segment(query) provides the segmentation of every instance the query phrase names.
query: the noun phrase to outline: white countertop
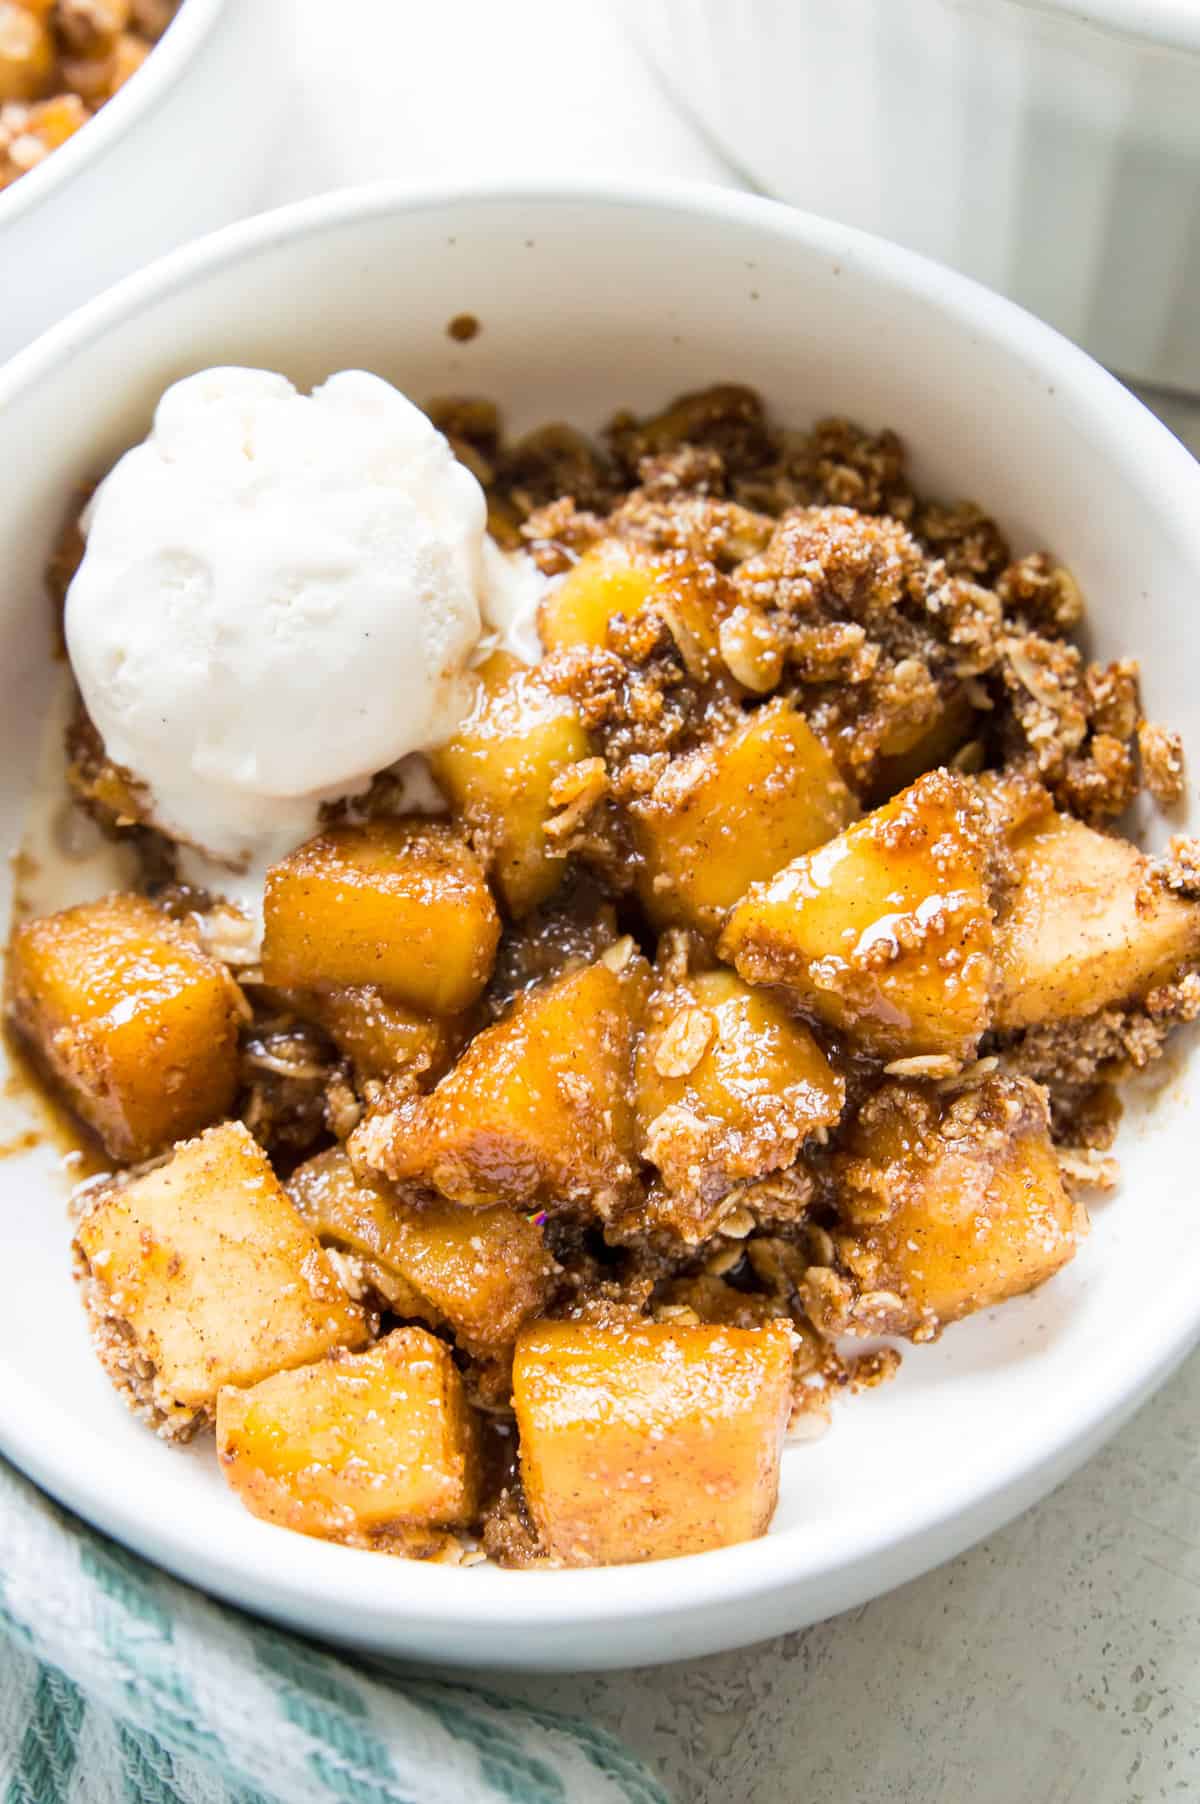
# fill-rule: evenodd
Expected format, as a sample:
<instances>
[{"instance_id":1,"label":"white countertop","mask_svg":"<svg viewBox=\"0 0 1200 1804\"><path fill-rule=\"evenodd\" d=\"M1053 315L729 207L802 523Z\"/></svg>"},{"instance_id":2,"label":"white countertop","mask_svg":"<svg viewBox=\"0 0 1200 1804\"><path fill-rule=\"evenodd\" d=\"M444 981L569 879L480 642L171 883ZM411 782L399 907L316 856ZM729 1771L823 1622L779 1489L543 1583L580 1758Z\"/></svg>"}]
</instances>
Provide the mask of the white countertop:
<instances>
[{"instance_id":1,"label":"white countertop","mask_svg":"<svg viewBox=\"0 0 1200 1804\"><path fill-rule=\"evenodd\" d=\"M545 1704L590 1714L620 1733L654 1764L682 1804L1138 1804L1200 1797L1200 1355L1108 1449L1046 1503L951 1565L850 1615L747 1651L652 1671L532 1680L486 1674L489 1683ZM603 173L736 181L714 150L675 113L599 0L470 0L422 10L398 0L290 0L288 12L297 66L295 104L264 181L264 205L383 174L420 182L512 173ZM1200 404L1160 401L1161 414L1200 454Z\"/></svg>"}]
</instances>

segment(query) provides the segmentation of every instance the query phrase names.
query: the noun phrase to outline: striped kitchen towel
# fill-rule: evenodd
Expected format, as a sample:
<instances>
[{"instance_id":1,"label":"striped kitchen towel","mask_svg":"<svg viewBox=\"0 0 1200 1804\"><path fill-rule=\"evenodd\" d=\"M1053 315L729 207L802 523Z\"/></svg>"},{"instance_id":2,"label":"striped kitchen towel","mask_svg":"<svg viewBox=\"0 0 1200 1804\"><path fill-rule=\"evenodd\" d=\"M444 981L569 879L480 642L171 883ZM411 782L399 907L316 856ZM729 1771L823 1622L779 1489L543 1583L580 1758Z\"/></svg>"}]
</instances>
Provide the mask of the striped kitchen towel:
<instances>
[{"instance_id":1,"label":"striped kitchen towel","mask_svg":"<svg viewBox=\"0 0 1200 1804\"><path fill-rule=\"evenodd\" d=\"M523 1804L669 1804L665 1793L640 1763L606 1733L575 1720L452 1682L369 1673L333 1653L226 1608L157 1571L60 1509L0 1460L0 1797L4 1804Z\"/></svg>"}]
</instances>

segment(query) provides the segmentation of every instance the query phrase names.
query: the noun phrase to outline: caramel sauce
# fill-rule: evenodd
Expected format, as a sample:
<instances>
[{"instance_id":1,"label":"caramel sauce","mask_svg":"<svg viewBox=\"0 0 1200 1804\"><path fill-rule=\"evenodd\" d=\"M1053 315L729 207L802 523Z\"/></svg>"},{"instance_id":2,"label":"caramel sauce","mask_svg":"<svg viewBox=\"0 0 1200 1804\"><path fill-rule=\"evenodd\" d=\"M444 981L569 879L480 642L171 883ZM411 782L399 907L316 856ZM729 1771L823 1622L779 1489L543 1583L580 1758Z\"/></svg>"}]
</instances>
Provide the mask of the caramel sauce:
<instances>
[{"instance_id":1,"label":"caramel sauce","mask_svg":"<svg viewBox=\"0 0 1200 1804\"><path fill-rule=\"evenodd\" d=\"M42 1142L42 1136L36 1129L30 1129L6 1141L0 1142L0 1160L21 1154L34 1149Z\"/></svg>"},{"instance_id":2,"label":"caramel sauce","mask_svg":"<svg viewBox=\"0 0 1200 1804\"><path fill-rule=\"evenodd\" d=\"M17 1156L46 1144L59 1151L61 1164L72 1185L112 1168L102 1145L56 1093L6 1022L0 1029L0 1035L9 1069L0 1091L6 1099L15 1101L35 1123L0 1145L0 1159Z\"/></svg>"},{"instance_id":3,"label":"caramel sauce","mask_svg":"<svg viewBox=\"0 0 1200 1804\"><path fill-rule=\"evenodd\" d=\"M22 847L13 853L10 860L13 880L13 890L9 925L12 930L36 912L36 905L32 893L42 873L40 861L26 848Z\"/></svg>"}]
</instances>

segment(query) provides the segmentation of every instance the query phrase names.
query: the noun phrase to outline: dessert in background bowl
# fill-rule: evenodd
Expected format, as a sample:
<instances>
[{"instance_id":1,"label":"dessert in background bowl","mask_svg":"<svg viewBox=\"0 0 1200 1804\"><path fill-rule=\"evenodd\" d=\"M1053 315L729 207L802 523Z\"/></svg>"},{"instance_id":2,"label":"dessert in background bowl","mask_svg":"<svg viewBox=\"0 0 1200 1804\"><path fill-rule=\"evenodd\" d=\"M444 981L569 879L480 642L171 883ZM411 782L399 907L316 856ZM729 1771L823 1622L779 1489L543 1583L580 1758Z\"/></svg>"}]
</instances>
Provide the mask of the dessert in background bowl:
<instances>
[{"instance_id":1,"label":"dessert in background bowl","mask_svg":"<svg viewBox=\"0 0 1200 1804\"><path fill-rule=\"evenodd\" d=\"M1082 1183L1109 1121L1095 1060L1147 1052L1191 1006L1194 909L1175 741L1200 727L1186 674L1161 648L1199 567L1191 460L1114 382L1017 310L894 248L734 195L591 192L339 197L244 227L132 283L23 358L7 376L3 429L54 450L0 510L13 584L5 826L15 844L30 797L30 734L52 680L41 577L76 486L102 479L68 606L68 638L89 710L75 731L75 782L145 855L133 881L23 867L11 990L21 1024L130 1174L98 1185L72 1229L44 1145L0 1165L15 1276L6 1287L0 1440L45 1483L153 1555L243 1602L363 1644L522 1664L600 1664L696 1652L827 1613L943 1556L1038 1494L1128 1412L1196 1336L1193 1215L1178 1164L1193 1070L1169 1059L1159 1101L1134 1096L1115 1149L1124 1174L1076 1259ZM341 687L337 611L374 635L376 549L398 570L401 599L433 570L447 713L356 744L349 709L375 720L373 665ZM261 954L227 863L253 882L254 835L215 843L213 797L288 795L289 764L249 758L246 681L287 688L289 646L256 644L295 608L307 623L291 653L310 674L295 729L295 846L270 849ZM911 1335L899 1375L838 1410L832 1433L776 1454L795 1396L887 1370L873 1335ZM485 655L488 569L507 556L537 602L541 645ZM528 1515L488 1527L484 1416L507 1420L514 1402ZM180 1451L125 1411L94 1364L65 1260L75 1234L106 1368ZM290 568L271 533L220 525L260 494L267 528L301 474L306 498ZM430 1555L460 1526L524 1571L379 1557L378 1549ZM1170 818L1146 817L1144 854L1107 829L1137 787L1137 753ZM427 748L445 813L414 815L402 763ZM181 731L164 737L142 701L158 659ZM435 406L462 466L387 382ZM333 1482L375 1460L414 1491ZM202 884L166 864L184 837L210 861ZM448 1282L465 1216L474 1224L466 1286ZM224 1486L203 1429L214 1410L227 1473L250 1512ZM367 504L420 470L412 506ZM1085 597L1095 668L1069 647ZM976 1198L964 1242L948 1231L962 1197ZM206 703L192 654L224 673ZM446 328L468 308L482 328L465 344ZM86 1022L77 994L116 981ZM58 736L43 795L62 796ZM327 716L310 675L329 663ZM835 410L870 426L809 426ZM931 504L967 492L989 510ZM81 361L96 404L77 409Z\"/></svg>"},{"instance_id":2,"label":"dessert in background bowl","mask_svg":"<svg viewBox=\"0 0 1200 1804\"><path fill-rule=\"evenodd\" d=\"M226 223L252 208L263 148L269 144L281 92L277 21L268 0L57 0L5 0L0 7L0 263L5 271L0 319L0 359L7 356L91 294L195 234ZM202 167L203 179L189 179L185 172Z\"/></svg>"},{"instance_id":3,"label":"dessert in background bowl","mask_svg":"<svg viewBox=\"0 0 1200 1804\"><path fill-rule=\"evenodd\" d=\"M134 74L173 19L179 0L44 0L6 0L0 11L0 191L34 168L78 131Z\"/></svg>"}]
</instances>

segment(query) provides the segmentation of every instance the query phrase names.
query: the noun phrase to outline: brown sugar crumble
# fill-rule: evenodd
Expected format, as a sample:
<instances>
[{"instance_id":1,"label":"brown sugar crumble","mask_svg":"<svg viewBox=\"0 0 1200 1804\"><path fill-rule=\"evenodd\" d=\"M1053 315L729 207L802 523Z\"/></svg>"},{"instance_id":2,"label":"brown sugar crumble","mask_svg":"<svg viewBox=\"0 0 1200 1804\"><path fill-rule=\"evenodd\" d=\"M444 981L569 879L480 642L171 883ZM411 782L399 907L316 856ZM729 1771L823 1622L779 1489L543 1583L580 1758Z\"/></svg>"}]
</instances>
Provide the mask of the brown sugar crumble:
<instances>
[{"instance_id":1,"label":"brown sugar crumble","mask_svg":"<svg viewBox=\"0 0 1200 1804\"><path fill-rule=\"evenodd\" d=\"M598 440L557 422L511 441L490 401L443 396L427 410L486 492L490 531L546 577L536 666L497 653L480 668L474 712L430 763L449 810L437 825L400 823L389 778L278 867L293 883L259 953L236 909L175 881L174 850L80 708L68 740L68 782L81 807L140 850L146 894L18 927L9 958L9 1010L61 1092L141 1155L109 1213L160 1223L113 1254L90 1213L78 1258L99 1357L133 1409L177 1438L215 1422L223 1472L250 1509L300 1532L411 1556L561 1565L666 1557L761 1534L774 1506L781 1443L822 1433L836 1399L887 1381L900 1359L878 1336L928 1342L961 1318L1037 1287L1072 1259L1088 1233L1081 1192L1112 1189L1120 1080L1158 1060L1174 1027L1200 1017L1200 844L1178 837L1156 858L1124 839L1116 823L1139 792L1168 808L1185 793L1180 739L1144 717L1135 658L1089 661L1079 642L1086 602L1069 570L1046 553L1017 556L981 505L916 494L900 436L831 418L804 432L778 426L753 390L726 382L643 417L623 411ZM335 858L401 881L452 926L419 993L403 960L354 969L341 933L355 900L329 876ZM269 1255L313 1305L264 1341L259 1315L211 1289L268 1205L292 1237ZM131 1040L84 1007L124 960L167 972ZM180 1366L214 1359L252 1381L169 1390L148 1349L168 1308ZM169 1109L143 1056L149 1035L189 1080ZM83 548L72 527L51 571L60 601ZM330 1424L356 1421L345 1463ZM460 314L446 331L465 343L479 322ZM395 1370L412 1378L398 1417Z\"/></svg>"},{"instance_id":2,"label":"brown sugar crumble","mask_svg":"<svg viewBox=\"0 0 1200 1804\"><path fill-rule=\"evenodd\" d=\"M1165 809L1181 802L1185 791L1183 751L1180 736L1144 719L1138 723L1137 736L1144 783L1155 801Z\"/></svg>"}]
</instances>

